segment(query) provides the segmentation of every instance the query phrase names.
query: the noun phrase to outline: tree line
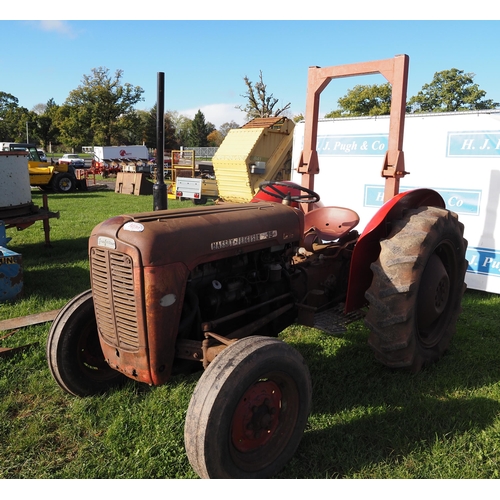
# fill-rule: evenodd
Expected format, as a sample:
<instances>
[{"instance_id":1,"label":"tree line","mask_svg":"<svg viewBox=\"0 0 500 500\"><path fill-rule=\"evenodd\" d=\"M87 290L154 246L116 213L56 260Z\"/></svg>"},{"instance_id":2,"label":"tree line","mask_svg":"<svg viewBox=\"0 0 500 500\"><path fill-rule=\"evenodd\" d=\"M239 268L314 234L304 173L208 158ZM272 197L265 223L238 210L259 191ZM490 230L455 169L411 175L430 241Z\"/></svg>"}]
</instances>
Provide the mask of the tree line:
<instances>
[{"instance_id":1,"label":"tree line","mask_svg":"<svg viewBox=\"0 0 500 500\"><path fill-rule=\"evenodd\" d=\"M81 150L81 146L102 145L106 146L120 145L143 144L150 148L156 148L157 124L156 105L149 110L141 110L134 107L142 100L144 91L141 87L122 82L123 70L117 70L112 76L107 68L100 67L91 70L91 74L83 76L81 85L71 91L63 104L59 105L51 98L44 104L38 104L31 111L20 105L17 97L0 90L0 141L5 142L26 142L35 143L47 149L51 145L53 151ZM199 109L193 120L175 111L166 111L164 118L164 126L165 149L177 149L181 146L199 147L218 146L231 128L239 128L238 124L232 121L225 123L217 130L213 124L206 121L203 113Z\"/></svg>"},{"instance_id":2,"label":"tree line","mask_svg":"<svg viewBox=\"0 0 500 500\"><path fill-rule=\"evenodd\" d=\"M499 108L500 104L490 99L486 99L486 92L480 89L478 84L474 82L475 73L466 73L462 70L451 68L453 69L436 72L431 82L423 85L422 89L415 95L407 99L406 113L413 113L452 112L494 109ZM386 115L390 114L391 94L391 86L388 82L381 85L358 85L348 91L346 95L338 100L339 108L325 115L326 118Z\"/></svg>"},{"instance_id":3,"label":"tree line","mask_svg":"<svg viewBox=\"0 0 500 500\"><path fill-rule=\"evenodd\" d=\"M141 87L122 82L123 70L116 70L113 76L107 68L100 67L92 69L90 75L84 75L80 86L71 91L63 104L59 105L52 99L29 110L19 105L18 98L8 93L0 91L0 140L7 142L33 142L47 149L50 143L53 151L80 150L81 146L98 145L121 145L144 144L150 148L156 148L156 105L149 110L138 110L135 106L142 100L144 91ZM424 85L418 93L407 100L407 113L445 112L496 109L500 104L486 98L486 94L474 80L475 74L454 68L435 73L431 82ZM218 130L212 123L206 121L203 113L199 109L192 120L174 111L167 111L164 116L165 130L165 149L177 149L181 146L194 147L219 146L229 131L240 126L233 121L224 123ZM387 83L380 85L357 85L338 100L338 108L326 114L325 118L368 116L389 114L391 101L391 85ZM235 106L246 113L247 120L260 117L289 115L290 103L278 107L279 100L269 93L261 71L255 84L245 75L246 93L241 95L245 100L245 105ZM295 121L303 120L303 115L292 116Z\"/></svg>"}]
</instances>

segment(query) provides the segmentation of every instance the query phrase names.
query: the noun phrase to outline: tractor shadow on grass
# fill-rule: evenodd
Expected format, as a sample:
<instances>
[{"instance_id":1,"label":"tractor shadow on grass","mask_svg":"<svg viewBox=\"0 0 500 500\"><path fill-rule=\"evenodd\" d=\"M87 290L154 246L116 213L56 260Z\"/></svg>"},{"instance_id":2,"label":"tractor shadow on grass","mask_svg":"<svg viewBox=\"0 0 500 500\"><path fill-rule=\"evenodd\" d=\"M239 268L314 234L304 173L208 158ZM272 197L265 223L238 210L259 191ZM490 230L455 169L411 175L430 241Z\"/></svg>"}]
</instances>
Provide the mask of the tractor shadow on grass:
<instances>
[{"instance_id":1,"label":"tractor shadow on grass","mask_svg":"<svg viewBox=\"0 0 500 500\"><path fill-rule=\"evenodd\" d=\"M416 374L387 368L376 361L367 341L368 332L359 321L341 337L327 337L319 331L316 341L294 343L294 347L304 356L311 372L313 388L313 405L309 423L296 455L278 477L329 478L355 477L367 469L376 470L378 463L382 467L405 463L405 474L422 477L422 469L412 467L412 456L431 456L433 447L437 442L438 453L448 453L458 445L449 443L462 440L469 444L476 434L492 425L500 412L500 402L496 396L485 397L485 386L496 385L500 378L500 364L497 353L497 337L490 336L491 346L486 342L478 355L476 336L459 327L448 353L437 363ZM446 472L442 470L440 477L446 477Z\"/></svg>"},{"instance_id":2,"label":"tractor shadow on grass","mask_svg":"<svg viewBox=\"0 0 500 500\"><path fill-rule=\"evenodd\" d=\"M307 430L295 456L279 477L285 478L290 471L294 477L313 478L331 478L360 477L364 470L368 470L371 478L386 477L391 467L401 467L396 477L459 478L468 476L457 476L457 463L463 450L457 453L458 459L448 455L465 445L475 449L474 435L492 423L499 413L500 405L497 401L482 397L459 400L440 401L430 397L421 399L420 405L410 404L401 408L388 407L366 409L363 416L352 417L348 423L341 417L324 430ZM453 463L448 466L451 473L444 469L439 471L439 463L445 463L448 459ZM436 457L436 465L418 464L420 458L424 461L431 461L434 453ZM312 419L316 420L321 417L313 410ZM378 470L386 470L385 475L378 476ZM460 439L462 435L470 435L467 439ZM456 437L458 444L452 444Z\"/></svg>"}]
</instances>

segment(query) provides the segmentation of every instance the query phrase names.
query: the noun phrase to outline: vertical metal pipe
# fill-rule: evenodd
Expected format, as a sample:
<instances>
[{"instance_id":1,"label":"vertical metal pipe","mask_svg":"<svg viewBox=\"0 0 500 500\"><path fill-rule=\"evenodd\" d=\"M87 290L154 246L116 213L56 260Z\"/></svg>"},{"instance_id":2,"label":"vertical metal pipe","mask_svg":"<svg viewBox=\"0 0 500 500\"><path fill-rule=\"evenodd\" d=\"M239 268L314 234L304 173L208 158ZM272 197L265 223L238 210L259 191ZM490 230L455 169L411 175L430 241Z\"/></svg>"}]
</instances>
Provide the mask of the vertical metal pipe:
<instances>
[{"instance_id":1,"label":"vertical metal pipe","mask_svg":"<svg viewBox=\"0 0 500 500\"><path fill-rule=\"evenodd\" d=\"M164 72L158 72L157 81L157 122L156 145L156 158L157 172L156 181L153 187L153 201L154 205L153 210L155 211L167 209L167 191L164 179L164 96Z\"/></svg>"}]
</instances>

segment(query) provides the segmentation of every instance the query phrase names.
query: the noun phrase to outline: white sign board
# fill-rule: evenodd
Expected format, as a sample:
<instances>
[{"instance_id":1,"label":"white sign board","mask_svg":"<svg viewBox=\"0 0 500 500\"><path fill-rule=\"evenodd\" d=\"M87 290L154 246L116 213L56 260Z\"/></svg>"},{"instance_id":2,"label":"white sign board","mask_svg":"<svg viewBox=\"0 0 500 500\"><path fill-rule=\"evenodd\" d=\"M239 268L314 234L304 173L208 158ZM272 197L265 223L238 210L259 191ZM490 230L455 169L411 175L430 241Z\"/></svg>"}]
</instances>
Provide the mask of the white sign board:
<instances>
[{"instance_id":1,"label":"white sign board","mask_svg":"<svg viewBox=\"0 0 500 500\"><path fill-rule=\"evenodd\" d=\"M423 187L432 188L441 194L448 209L457 213L461 222L465 225L465 237L468 241L467 258L470 264L465 278L469 288L500 293L500 225L497 220L500 198L500 110L474 112L421 114L406 115L404 145L405 170L411 173L401 180L400 191ZM318 125L317 148L320 172L315 178L315 189L324 205L346 207L356 211L361 219L359 227L360 232L383 203L384 182L381 173L388 140L389 116L345 119L321 120ZM304 122L295 126L292 165L292 180L300 184L300 175L296 170L303 146Z\"/></svg>"}]
</instances>

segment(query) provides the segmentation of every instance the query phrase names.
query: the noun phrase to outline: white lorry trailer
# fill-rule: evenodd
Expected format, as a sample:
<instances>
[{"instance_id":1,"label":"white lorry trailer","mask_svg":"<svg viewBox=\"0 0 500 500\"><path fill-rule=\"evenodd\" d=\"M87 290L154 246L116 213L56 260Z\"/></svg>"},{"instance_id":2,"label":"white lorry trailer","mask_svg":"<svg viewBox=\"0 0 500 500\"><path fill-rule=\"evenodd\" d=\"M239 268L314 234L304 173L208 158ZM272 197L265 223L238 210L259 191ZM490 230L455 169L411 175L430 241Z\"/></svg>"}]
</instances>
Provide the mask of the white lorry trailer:
<instances>
[{"instance_id":1,"label":"white lorry trailer","mask_svg":"<svg viewBox=\"0 0 500 500\"><path fill-rule=\"evenodd\" d=\"M405 169L411 174L401 179L400 191L426 186L439 192L445 201L448 209L457 213L465 226L465 237L468 241L467 259L469 264L465 279L469 288L496 293L500 293L500 226L498 222L498 212L500 208L500 110L421 114L406 114L404 139ZM359 118L323 119L318 122L317 149L320 171L316 178L317 184L330 186L322 194L321 202L326 205L345 206L356 206L361 219L359 226L363 228L383 204L383 181L380 166L387 150L389 116L374 116ZM304 137L304 122L296 124L294 132L292 167L292 180L299 183L301 175L297 170ZM339 182L339 171L344 173L349 182Z\"/></svg>"},{"instance_id":2,"label":"white lorry trailer","mask_svg":"<svg viewBox=\"0 0 500 500\"><path fill-rule=\"evenodd\" d=\"M100 162L123 161L137 161L139 160L148 161L149 157L148 149L146 146L138 145L134 145L132 146L95 146L93 149L95 159Z\"/></svg>"},{"instance_id":3,"label":"white lorry trailer","mask_svg":"<svg viewBox=\"0 0 500 500\"><path fill-rule=\"evenodd\" d=\"M93 146L93 156L92 167L95 173L99 173L106 177L109 173L130 172L150 173L148 147L140 145L135 145L131 146Z\"/></svg>"}]
</instances>

